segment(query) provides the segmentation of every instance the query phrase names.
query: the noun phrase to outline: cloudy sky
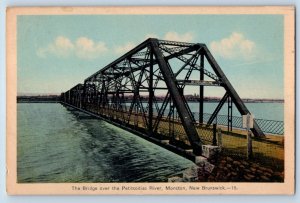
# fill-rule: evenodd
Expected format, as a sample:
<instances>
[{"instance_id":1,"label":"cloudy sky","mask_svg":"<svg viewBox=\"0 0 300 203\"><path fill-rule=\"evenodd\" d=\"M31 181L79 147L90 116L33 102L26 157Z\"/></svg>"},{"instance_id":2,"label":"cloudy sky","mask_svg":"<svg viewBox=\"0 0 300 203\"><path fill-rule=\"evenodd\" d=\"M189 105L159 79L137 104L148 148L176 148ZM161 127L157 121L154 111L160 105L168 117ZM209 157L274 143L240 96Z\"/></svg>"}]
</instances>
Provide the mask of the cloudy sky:
<instances>
[{"instance_id":1,"label":"cloudy sky","mask_svg":"<svg viewBox=\"0 0 300 203\"><path fill-rule=\"evenodd\" d=\"M38 93L43 94L64 92L83 80L149 37L153 37L170 40L205 43L208 47L240 96L244 98L283 98L283 16L279 15L149 15L140 16L120 15L100 15L96 16L86 15L79 15L75 16L18 16L18 50L17 57L18 71L18 94ZM204 96L220 96L212 89Z\"/></svg>"}]
</instances>

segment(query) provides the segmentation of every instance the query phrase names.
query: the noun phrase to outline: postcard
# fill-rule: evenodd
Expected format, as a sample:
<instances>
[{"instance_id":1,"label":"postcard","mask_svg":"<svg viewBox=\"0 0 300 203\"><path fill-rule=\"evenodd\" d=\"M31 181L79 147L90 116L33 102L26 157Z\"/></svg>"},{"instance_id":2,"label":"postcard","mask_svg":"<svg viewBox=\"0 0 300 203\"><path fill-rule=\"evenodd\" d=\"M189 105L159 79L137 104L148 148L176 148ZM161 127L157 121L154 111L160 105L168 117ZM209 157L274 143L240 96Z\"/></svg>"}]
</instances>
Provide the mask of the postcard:
<instances>
[{"instance_id":1,"label":"postcard","mask_svg":"<svg viewBox=\"0 0 300 203\"><path fill-rule=\"evenodd\" d=\"M149 195L258 194L294 194L295 154L295 12L294 6L222 7L135 7L12 7L7 9L7 139L7 192L11 195L69 194L74 195Z\"/></svg>"}]
</instances>

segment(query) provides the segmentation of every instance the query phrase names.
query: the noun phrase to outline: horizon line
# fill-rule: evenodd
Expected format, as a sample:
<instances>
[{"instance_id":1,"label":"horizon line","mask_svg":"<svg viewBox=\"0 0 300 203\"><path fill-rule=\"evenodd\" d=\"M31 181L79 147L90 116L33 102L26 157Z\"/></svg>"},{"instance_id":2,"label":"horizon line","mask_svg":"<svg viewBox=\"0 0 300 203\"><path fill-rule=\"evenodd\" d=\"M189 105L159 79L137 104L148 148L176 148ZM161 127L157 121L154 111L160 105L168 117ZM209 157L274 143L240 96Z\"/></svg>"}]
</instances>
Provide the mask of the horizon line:
<instances>
[{"instance_id":1,"label":"horizon line","mask_svg":"<svg viewBox=\"0 0 300 203\"><path fill-rule=\"evenodd\" d=\"M61 93L17 93L17 97L24 96L60 96ZM251 99L254 100L283 100L284 102L284 98L240 98L243 100ZM205 96L204 98L220 99L223 97L209 96ZM195 96L192 94L185 94L185 96ZM165 95L160 95L157 97L163 96Z\"/></svg>"}]
</instances>

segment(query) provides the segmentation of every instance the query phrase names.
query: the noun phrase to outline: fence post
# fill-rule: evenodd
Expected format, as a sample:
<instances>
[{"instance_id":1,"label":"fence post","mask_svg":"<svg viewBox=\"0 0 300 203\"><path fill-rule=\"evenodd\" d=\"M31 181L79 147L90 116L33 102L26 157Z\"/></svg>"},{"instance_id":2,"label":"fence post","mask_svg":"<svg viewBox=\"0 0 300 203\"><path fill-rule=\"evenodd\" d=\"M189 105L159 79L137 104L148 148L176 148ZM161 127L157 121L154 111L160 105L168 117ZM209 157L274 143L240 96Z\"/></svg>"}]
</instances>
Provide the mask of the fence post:
<instances>
[{"instance_id":1,"label":"fence post","mask_svg":"<svg viewBox=\"0 0 300 203\"><path fill-rule=\"evenodd\" d=\"M218 138L218 146L221 147L222 147L222 133L221 128L218 128L217 132L218 130L217 134Z\"/></svg>"},{"instance_id":2,"label":"fence post","mask_svg":"<svg viewBox=\"0 0 300 203\"><path fill-rule=\"evenodd\" d=\"M251 120L250 115L251 114L247 114L247 158L250 159L253 157L252 146L252 140L250 128L250 121L251 123L250 118Z\"/></svg>"},{"instance_id":3,"label":"fence post","mask_svg":"<svg viewBox=\"0 0 300 203\"><path fill-rule=\"evenodd\" d=\"M212 143L215 147L217 145L216 132L216 124L213 124L213 138L212 142L214 143Z\"/></svg>"},{"instance_id":4,"label":"fence post","mask_svg":"<svg viewBox=\"0 0 300 203\"><path fill-rule=\"evenodd\" d=\"M248 130L247 141L247 158L250 159L253 157L252 144L251 132L249 131Z\"/></svg>"}]
</instances>

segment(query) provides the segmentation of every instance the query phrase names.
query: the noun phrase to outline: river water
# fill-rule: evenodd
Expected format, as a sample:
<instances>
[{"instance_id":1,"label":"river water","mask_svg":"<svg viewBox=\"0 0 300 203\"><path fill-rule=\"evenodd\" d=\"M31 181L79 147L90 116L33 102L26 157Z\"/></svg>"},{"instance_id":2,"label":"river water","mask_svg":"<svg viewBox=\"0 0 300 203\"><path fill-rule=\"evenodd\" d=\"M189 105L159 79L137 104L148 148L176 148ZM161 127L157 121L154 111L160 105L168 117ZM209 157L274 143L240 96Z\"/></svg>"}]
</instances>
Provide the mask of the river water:
<instances>
[{"instance_id":1,"label":"river water","mask_svg":"<svg viewBox=\"0 0 300 203\"><path fill-rule=\"evenodd\" d=\"M246 106L251 113L255 118L267 120L283 121L284 119L284 103L245 103ZM216 108L218 104L217 102L205 102L204 105L204 113L208 114L212 114L213 112ZM199 103L195 102L189 102L188 104L190 108L191 112L199 113ZM218 114L219 115L227 115L228 113L228 106L227 101L223 106ZM234 104L233 103L233 108L232 115L235 116L241 117L241 115ZM165 115L167 116L169 112L169 110L170 104L168 104L165 111ZM159 102L157 107L161 108L163 102ZM145 108L147 107L147 103L146 102L142 104ZM130 103L125 104L128 108L130 107ZM155 109L154 107L154 111L158 111Z\"/></svg>"},{"instance_id":2,"label":"river water","mask_svg":"<svg viewBox=\"0 0 300 203\"><path fill-rule=\"evenodd\" d=\"M43 104L18 103L17 108L17 174L18 182L50 182L54 183L65 182L156 182L167 181L168 177L179 173L193 164L192 162L119 128L101 120L92 118L79 112L68 110L60 104Z\"/></svg>"},{"instance_id":3,"label":"river water","mask_svg":"<svg viewBox=\"0 0 300 203\"><path fill-rule=\"evenodd\" d=\"M245 103L245 104L249 111L253 114L255 118L270 120L283 121L284 119L284 104L282 103ZM207 102L209 103L204 103L204 113L209 113L210 115L217 106L219 104L215 102ZM194 102L196 103L189 103L190 108L192 112L199 112L199 103ZM227 115L228 108L227 103L225 103L219 113L219 115ZM234 104L233 105L233 116L241 116Z\"/></svg>"},{"instance_id":4,"label":"river water","mask_svg":"<svg viewBox=\"0 0 300 203\"><path fill-rule=\"evenodd\" d=\"M68 109L57 103L17 103L17 178L19 183L34 182L50 182L54 183L65 182L160 182L167 181L168 177L181 173L185 169L194 164L192 162L126 131L116 127L104 121L93 118L80 112ZM253 104L246 104L250 110L254 109L254 113L257 117L274 120L283 120L283 104L264 104L255 103ZM192 111L196 112L198 103L191 103L190 106ZM206 103L206 109L212 108L218 104L210 103Z\"/></svg>"}]
</instances>

